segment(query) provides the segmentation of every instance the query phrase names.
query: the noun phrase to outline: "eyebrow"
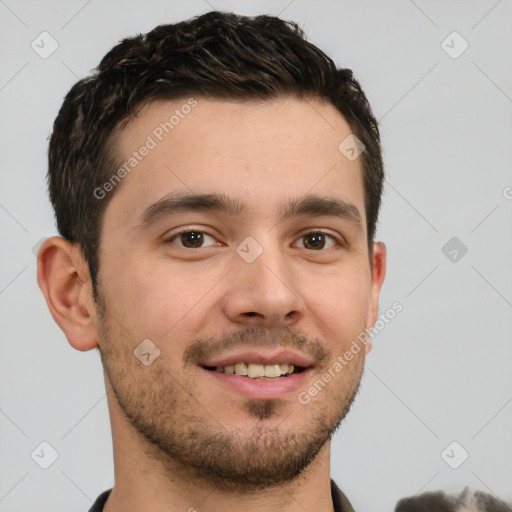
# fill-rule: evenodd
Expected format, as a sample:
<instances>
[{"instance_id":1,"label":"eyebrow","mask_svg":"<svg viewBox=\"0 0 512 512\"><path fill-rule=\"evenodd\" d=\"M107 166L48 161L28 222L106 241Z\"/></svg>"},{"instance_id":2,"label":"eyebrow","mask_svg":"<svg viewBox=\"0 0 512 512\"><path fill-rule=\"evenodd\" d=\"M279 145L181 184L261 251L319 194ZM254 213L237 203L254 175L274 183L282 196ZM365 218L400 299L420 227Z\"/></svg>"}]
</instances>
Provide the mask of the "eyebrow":
<instances>
[{"instance_id":1,"label":"eyebrow","mask_svg":"<svg viewBox=\"0 0 512 512\"><path fill-rule=\"evenodd\" d=\"M236 199L222 193L207 193L203 194L187 193L171 193L148 207L139 217L139 223L136 227L145 228L161 219L178 213L189 212L211 212L222 213L232 216L238 216L247 211L246 205ZM356 206L340 198L319 196L312 193L298 198L290 199L279 206L277 212L280 217L279 222L296 216L326 216L339 218L350 221L361 226L362 222L361 214Z\"/></svg>"}]
</instances>

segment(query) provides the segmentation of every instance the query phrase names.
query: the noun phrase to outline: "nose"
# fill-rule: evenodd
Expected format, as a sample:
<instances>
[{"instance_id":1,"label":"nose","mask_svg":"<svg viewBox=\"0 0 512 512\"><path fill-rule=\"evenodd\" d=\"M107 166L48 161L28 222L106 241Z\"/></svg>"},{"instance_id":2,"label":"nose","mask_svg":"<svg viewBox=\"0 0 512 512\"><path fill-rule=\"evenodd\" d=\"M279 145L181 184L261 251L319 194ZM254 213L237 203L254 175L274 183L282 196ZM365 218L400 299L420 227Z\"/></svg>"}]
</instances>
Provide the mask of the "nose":
<instances>
[{"instance_id":1,"label":"nose","mask_svg":"<svg viewBox=\"0 0 512 512\"><path fill-rule=\"evenodd\" d=\"M249 263L236 253L233 267L228 275L230 279L223 303L224 312L231 322L248 325L256 325L267 328L287 326L298 322L304 317L305 305L304 301L297 291L298 285L298 278L290 264L287 256L277 247L272 247L268 244L254 261Z\"/></svg>"}]
</instances>

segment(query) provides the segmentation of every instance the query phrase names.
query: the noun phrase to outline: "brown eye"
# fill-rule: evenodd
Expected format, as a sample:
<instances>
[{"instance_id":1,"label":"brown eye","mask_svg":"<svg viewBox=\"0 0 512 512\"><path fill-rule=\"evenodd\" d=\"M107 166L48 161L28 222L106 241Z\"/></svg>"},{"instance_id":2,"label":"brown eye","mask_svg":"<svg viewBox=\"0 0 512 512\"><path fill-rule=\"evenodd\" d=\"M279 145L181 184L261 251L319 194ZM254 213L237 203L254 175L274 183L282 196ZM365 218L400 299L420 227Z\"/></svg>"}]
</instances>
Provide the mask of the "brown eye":
<instances>
[{"instance_id":1,"label":"brown eye","mask_svg":"<svg viewBox=\"0 0 512 512\"><path fill-rule=\"evenodd\" d=\"M178 244L176 245L186 248L197 249L202 248L202 245L205 241L205 237L208 237L214 240L214 238L206 233L201 231L191 230L183 231L174 235L170 238L166 240L167 244L173 242Z\"/></svg>"},{"instance_id":2,"label":"brown eye","mask_svg":"<svg viewBox=\"0 0 512 512\"><path fill-rule=\"evenodd\" d=\"M306 249L319 250L325 249L325 246L328 239L334 241L334 245L339 245L335 238L321 231L312 232L302 236L304 240L303 245Z\"/></svg>"},{"instance_id":3,"label":"brown eye","mask_svg":"<svg viewBox=\"0 0 512 512\"><path fill-rule=\"evenodd\" d=\"M203 233L196 231L191 231L189 232L185 232L180 235L180 239L185 247L190 247L197 248L201 246L203 242Z\"/></svg>"}]
</instances>

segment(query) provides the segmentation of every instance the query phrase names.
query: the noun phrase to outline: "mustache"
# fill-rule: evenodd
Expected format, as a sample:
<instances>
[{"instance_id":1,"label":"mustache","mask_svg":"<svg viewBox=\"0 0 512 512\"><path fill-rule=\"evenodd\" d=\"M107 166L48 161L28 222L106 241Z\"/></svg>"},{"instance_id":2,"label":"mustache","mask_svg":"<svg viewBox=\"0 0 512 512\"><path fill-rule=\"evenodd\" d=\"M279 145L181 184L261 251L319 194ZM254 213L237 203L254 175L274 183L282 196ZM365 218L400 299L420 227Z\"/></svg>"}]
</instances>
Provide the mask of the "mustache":
<instances>
[{"instance_id":1,"label":"mustache","mask_svg":"<svg viewBox=\"0 0 512 512\"><path fill-rule=\"evenodd\" d=\"M294 349L310 356L320 365L330 360L332 352L324 342L318 338L311 338L304 332L298 332L286 326L275 328L270 330L251 325L239 330L219 336L211 336L196 338L192 340L183 355L182 361L184 365L192 365L221 352L234 348L269 346Z\"/></svg>"}]
</instances>

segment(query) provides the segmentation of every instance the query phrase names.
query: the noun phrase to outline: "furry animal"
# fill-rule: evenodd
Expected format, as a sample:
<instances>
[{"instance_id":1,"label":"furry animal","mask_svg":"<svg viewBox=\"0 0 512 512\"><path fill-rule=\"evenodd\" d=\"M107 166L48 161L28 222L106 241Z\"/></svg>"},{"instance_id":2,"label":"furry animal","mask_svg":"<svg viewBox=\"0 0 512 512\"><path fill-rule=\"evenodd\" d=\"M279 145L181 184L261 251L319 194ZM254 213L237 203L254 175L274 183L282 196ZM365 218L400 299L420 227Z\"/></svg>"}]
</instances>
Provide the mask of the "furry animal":
<instances>
[{"instance_id":1,"label":"furry animal","mask_svg":"<svg viewBox=\"0 0 512 512\"><path fill-rule=\"evenodd\" d=\"M512 512L512 506L507 504L499 499L480 491L472 492L466 487L459 496L450 496L441 491L437 492L429 492L416 496L401 499L396 505L395 512Z\"/></svg>"}]
</instances>

